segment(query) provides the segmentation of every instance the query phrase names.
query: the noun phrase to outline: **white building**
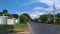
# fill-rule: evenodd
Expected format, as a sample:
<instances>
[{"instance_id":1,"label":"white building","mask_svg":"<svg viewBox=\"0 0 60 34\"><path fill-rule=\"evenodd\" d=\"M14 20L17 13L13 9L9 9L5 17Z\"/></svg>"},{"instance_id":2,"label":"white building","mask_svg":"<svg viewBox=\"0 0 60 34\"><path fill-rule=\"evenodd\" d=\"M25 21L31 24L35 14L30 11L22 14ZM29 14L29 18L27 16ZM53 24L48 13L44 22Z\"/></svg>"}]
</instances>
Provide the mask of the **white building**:
<instances>
[{"instance_id":1,"label":"white building","mask_svg":"<svg viewBox=\"0 0 60 34\"><path fill-rule=\"evenodd\" d=\"M7 16L0 16L0 24L7 24Z\"/></svg>"},{"instance_id":2,"label":"white building","mask_svg":"<svg viewBox=\"0 0 60 34\"><path fill-rule=\"evenodd\" d=\"M10 19L7 19L7 24L10 25L15 25L16 23L16 19L14 18Z\"/></svg>"},{"instance_id":3,"label":"white building","mask_svg":"<svg viewBox=\"0 0 60 34\"><path fill-rule=\"evenodd\" d=\"M16 24L18 20L14 19L16 18L8 19L8 17L6 16L0 16L0 25L7 25L5 24L11 25L15 25Z\"/></svg>"}]
</instances>

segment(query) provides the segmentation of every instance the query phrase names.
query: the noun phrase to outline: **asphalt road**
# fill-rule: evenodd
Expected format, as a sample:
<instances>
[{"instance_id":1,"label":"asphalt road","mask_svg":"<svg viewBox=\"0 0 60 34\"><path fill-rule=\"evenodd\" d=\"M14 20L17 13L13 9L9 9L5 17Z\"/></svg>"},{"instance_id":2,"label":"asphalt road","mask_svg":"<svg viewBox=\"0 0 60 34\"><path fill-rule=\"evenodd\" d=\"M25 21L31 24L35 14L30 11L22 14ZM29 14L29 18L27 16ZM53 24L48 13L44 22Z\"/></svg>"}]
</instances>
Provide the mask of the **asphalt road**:
<instances>
[{"instance_id":1,"label":"asphalt road","mask_svg":"<svg viewBox=\"0 0 60 34\"><path fill-rule=\"evenodd\" d=\"M60 26L56 26L49 24L43 24L39 23L29 22L28 24L30 28L30 34L60 34Z\"/></svg>"}]
</instances>

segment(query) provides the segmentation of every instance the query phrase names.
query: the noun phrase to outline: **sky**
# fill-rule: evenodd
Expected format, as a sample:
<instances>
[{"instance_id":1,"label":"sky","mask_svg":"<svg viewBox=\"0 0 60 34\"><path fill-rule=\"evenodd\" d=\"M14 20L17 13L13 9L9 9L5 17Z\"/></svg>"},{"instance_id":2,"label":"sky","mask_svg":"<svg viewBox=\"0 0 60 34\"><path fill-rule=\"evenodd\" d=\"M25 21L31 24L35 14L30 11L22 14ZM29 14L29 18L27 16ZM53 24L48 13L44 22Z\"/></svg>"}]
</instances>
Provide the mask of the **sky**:
<instances>
[{"instance_id":1,"label":"sky","mask_svg":"<svg viewBox=\"0 0 60 34\"><path fill-rule=\"evenodd\" d=\"M58 13L60 13L60 9L59 11L60 7L60 0L4 0L0 0L0 12L5 9L8 10L9 13L12 14L19 14L20 15L24 13L28 13L32 19L37 18L41 15L44 14L52 13L53 9L53 4L56 4L55 5L56 10L59 10L55 12ZM52 2L54 1L54 3Z\"/></svg>"}]
</instances>

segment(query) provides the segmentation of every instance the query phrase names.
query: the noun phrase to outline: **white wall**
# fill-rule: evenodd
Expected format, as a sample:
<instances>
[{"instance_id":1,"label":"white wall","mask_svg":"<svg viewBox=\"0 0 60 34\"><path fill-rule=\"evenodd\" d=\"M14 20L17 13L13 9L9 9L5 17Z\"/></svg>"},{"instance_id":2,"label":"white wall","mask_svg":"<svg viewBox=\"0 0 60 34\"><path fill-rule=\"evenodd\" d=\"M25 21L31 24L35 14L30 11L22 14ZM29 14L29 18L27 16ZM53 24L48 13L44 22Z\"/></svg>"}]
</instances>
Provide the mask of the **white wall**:
<instances>
[{"instance_id":1,"label":"white wall","mask_svg":"<svg viewBox=\"0 0 60 34\"><path fill-rule=\"evenodd\" d=\"M0 24L7 24L7 16L0 16Z\"/></svg>"},{"instance_id":2,"label":"white wall","mask_svg":"<svg viewBox=\"0 0 60 34\"><path fill-rule=\"evenodd\" d=\"M18 19L16 19L16 23L18 23Z\"/></svg>"},{"instance_id":3,"label":"white wall","mask_svg":"<svg viewBox=\"0 0 60 34\"><path fill-rule=\"evenodd\" d=\"M10 25L15 25L16 23L16 19L14 18L12 19L7 19L7 24Z\"/></svg>"},{"instance_id":4,"label":"white wall","mask_svg":"<svg viewBox=\"0 0 60 34\"><path fill-rule=\"evenodd\" d=\"M0 24L4 24L2 22L4 21L2 20L4 19L0 18Z\"/></svg>"},{"instance_id":5,"label":"white wall","mask_svg":"<svg viewBox=\"0 0 60 34\"><path fill-rule=\"evenodd\" d=\"M18 23L18 19L12 18L13 19L8 19L8 17L6 16L0 16L0 25L3 24L14 25L17 23Z\"/></svg>"}]
</instances>

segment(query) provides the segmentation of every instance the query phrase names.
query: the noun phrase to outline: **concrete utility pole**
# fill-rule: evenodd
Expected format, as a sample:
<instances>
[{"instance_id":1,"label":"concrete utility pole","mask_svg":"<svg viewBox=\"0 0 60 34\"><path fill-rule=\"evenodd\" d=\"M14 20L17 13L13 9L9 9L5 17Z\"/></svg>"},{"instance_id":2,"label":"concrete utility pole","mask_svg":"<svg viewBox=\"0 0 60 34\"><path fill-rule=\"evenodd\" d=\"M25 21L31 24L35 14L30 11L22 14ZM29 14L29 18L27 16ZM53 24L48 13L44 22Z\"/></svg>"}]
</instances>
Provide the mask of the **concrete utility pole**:
<instances>
[{"instance_id":1,"label":"concrete utility pole","mask_svg":"<svg viewBox=\"0 0 60 34\"><path fill-rule=\"evenodd\" d=\"M54 0L53 1L53 16L54 14L53 18L54 16L53 24L56 25L55 14L56 11L55 4Z\"/></svg>"}]
</instances>

